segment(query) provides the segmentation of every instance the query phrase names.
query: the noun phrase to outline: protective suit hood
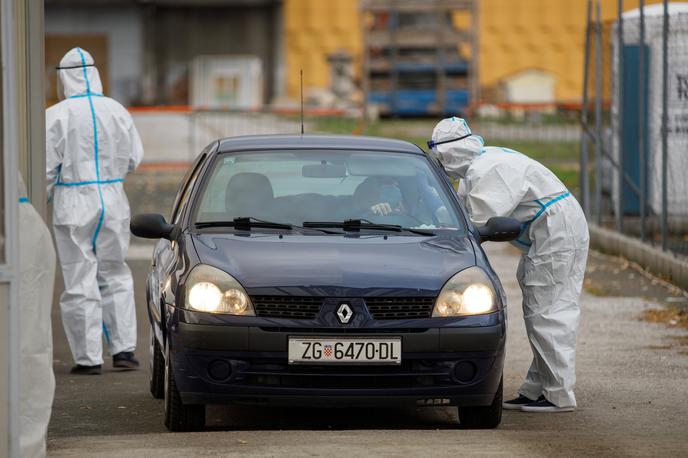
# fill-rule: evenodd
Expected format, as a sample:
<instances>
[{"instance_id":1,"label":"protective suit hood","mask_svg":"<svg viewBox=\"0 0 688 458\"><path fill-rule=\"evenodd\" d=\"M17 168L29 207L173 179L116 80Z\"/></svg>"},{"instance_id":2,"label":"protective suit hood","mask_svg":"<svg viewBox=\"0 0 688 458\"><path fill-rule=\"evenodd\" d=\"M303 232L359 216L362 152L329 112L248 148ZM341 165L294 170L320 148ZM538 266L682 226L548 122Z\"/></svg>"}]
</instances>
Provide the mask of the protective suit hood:
<instances>
[{"instance_id":1,"label":"protective suit hood","mask_svg":"<svg viewBox=\"0 0 688 458\"><path fill-rule=\"evenodd\" d=\"M61 60L58 69L58 95L68 98L77 95L89 93L102 94L102 85L98 70L94 65L94 60L88 52L78 47L69 50Z\"/></svg>"},{"instance_id":2,"label":"protective suit hood","mask_svg":"<svg viewBox=\"0 0 688 458\"><path fill-rule=\"evenodd\" d=\"M441 120L436 126L433 131L432 138L433 142L440 144L433 147L432 152L443 165L448 174L454 178L464 178L467 171L474 159L480 155L484 145L483 138L477 135L473 135L467 123L464 119L456 117L452 117ZM467 137L461 140L448 142L446 141Z\"/></svg>"}]
</instances>

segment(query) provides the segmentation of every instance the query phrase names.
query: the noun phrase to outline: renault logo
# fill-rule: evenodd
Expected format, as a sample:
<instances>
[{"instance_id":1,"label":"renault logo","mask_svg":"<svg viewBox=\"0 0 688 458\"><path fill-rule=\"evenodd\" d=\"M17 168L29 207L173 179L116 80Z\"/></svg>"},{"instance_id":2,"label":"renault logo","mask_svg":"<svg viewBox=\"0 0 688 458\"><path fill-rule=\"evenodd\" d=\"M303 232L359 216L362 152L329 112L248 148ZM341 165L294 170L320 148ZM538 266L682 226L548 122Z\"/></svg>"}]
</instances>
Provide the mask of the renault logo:
<instances>
[{"instance_id":1,"label":"renault logo","mask_svg":"<svg viewBox=\"0 0 688 458\"><path fill-rule=\"evenodd\" d=\"M342 324L348 324L353 316L353 311L347 303L342 303L339 307L337 311L337 315L339 320Z\"/></svg>"}]
</instances>

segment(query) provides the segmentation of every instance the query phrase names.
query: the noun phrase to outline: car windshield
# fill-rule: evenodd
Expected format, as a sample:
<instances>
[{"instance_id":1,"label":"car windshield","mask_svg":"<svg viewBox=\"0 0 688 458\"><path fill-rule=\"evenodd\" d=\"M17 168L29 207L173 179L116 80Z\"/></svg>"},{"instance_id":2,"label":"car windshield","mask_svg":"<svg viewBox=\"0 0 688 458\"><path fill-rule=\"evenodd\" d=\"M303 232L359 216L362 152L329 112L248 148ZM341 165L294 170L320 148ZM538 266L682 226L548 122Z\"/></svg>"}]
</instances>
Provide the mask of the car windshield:
<instances>
[{"instance_id":1,"label":"car windshield","mask_svg":"<svg viewBox=\"0 0 688 458\"><path fill-rule=\"evenodd\" d=\"M440 229L459 230L463 228L452 200L425 158L419 155L379 152L323 150L227 153L218 157L200 195L194 219L194 223L213 223L249 217L261 220L300 226L307 222L312 225L318 222L341 222L354 219L377 224L389 224L418 229Z\"/></svg>"}]
</instances>

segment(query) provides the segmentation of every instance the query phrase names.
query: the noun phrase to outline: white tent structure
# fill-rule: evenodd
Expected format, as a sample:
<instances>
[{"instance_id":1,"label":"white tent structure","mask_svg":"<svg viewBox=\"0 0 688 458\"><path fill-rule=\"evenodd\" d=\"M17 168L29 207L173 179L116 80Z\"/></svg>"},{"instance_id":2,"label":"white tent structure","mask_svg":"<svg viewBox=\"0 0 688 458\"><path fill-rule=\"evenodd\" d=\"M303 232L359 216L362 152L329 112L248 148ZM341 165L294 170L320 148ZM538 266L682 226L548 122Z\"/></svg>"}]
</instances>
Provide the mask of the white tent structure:
<instances>
[{"instance_id":1,"label":"white tent structure","mask_svg":"<svg viewBox=\"0 0 688 458\"><path fill-rule=\"evenodd\" d=\"M21 359L24 348L20 344L32 338L29 332L21 332L22 309L20 305L25 298L19 294L22 285L21 262L19 215L18 170L20 170L28 187L28 196L40 214L45 215L45 205L44 100L43 80L45 75L43 49L43 2L31 1L0 0L0 103L3 107L0 116L0 404L0 457L16 457L27 453L22 449L23 427L22 416L32 412L23 411L19 394L26 393L21 386Z\"/></svg>"}]
</instances>

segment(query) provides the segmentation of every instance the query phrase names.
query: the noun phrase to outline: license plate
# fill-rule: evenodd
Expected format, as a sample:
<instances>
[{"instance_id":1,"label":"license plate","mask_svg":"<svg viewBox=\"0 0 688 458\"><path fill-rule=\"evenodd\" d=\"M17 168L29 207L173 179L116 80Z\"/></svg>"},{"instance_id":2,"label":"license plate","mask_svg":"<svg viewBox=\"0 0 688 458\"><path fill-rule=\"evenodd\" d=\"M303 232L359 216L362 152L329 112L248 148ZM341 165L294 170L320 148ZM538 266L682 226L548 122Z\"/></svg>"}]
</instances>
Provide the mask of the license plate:
<instances>
[{"instance_id":1,"label":"license plate","mask_svg":"<svg viewBox=\"0 0 688 458\"><path fill-rule=\"evenodd\" d=\"M362 338L337 336L339 337L289 337L288 358L290 364L401 364L401 338Z\"/></svg>"}]
</instances>

